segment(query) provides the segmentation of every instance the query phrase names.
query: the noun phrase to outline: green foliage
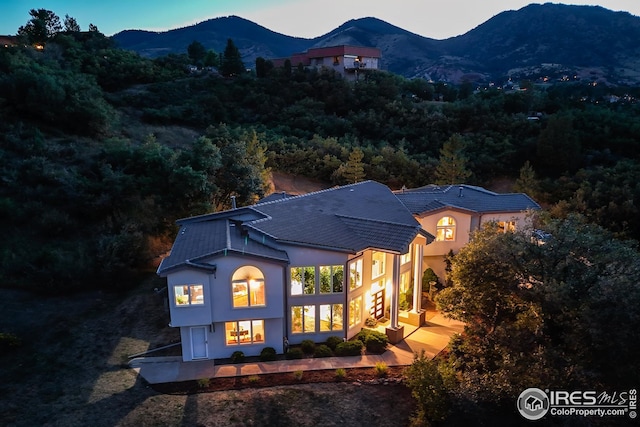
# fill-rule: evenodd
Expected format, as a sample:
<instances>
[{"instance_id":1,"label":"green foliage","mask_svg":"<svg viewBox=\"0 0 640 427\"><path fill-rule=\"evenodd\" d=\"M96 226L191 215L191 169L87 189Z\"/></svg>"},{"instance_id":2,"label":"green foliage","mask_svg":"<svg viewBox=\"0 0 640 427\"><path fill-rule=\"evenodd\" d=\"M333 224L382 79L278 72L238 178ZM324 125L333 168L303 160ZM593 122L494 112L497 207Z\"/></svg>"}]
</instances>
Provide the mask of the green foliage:
<instances>
[{"instance_id":1,"label":"green foliage","mask_svg":"<svg viewBox=\"0 0 640 427\"><path fill-rule=\"evenodd\" d=\"M412 425L429 425L443 421L447 416L449 405L449 397L441 375L437 367L437 363L427 358L423 349L420 354L414 354L414 359L412 363L404 372L404 378L405 382L412 392L417 404L417 409L412 420Z\"/></svg>"},{"instance_id":2,"label":"green foliage","mask_svg":"<svg viewBox=\"0 0 640 427\"><path fill-rule=\"evenodd\" d=\"M268 361L272 361L276 360L276 350L272 347L266 347L261 350L260 356L260 360L264 362Z\"/></svg>"},{"instance_id":3,"label":"green foliage","mask_svg":"<svg viewBox=\"0 0 640 427\"><path fill-rule=\"evenodd\" d=\"M468 159L464 156L463 151L465 147L465 143L461 135L453 135L444 143L443 147L440 151L440 157L438 165L435 170L436 184L442 184L449 185L466 183L468 178L473 174L467 168L467 163Z\"/></svg>"},{"instance_id":4,"label":"green foliage","mask_svg":"<svg viewBox=\"0 0 640 427\"><path fill-rule=\"evenodd\" d=\"M313 353L315 358L331 357L333 354L331 348L324 344L323 344L316 346Z\"/></svg>"},{"instance_id":5,"label":"green foliage","mask_svg":"<svg viewBox=\"0 0 640 427\"><path fill-rule=\"evenodd\" d=\"M303 351L300 347L294 347L289 349L289 351L285 354L285 358L289 360L297 359L301 359L303 358L305 353Z\"/></svg>"},{"instance_id":6,"label":"green foliage","mask_svg":"<svg viewBox=\"0 0 640 427\"><path fill-rule=\"evenodd\" d=\"M190 59L193 64L197 65L202 66L207 52L205 47L201 43L197 41L193 41L187 48L187 52Z\"/></svg>"},{"instance_id":7,"label":"green foliage","mask_svg":"<svg viewBox=\"0 0 640 427\"><path fill-rule=\"evenodd\" d=\"M335 351L337 345L343 342L343 338L336 336L329 336L326 341L326 345L333 351Z\"/></svg>"},{"instance_id":8,"label":"green foliage","mask_svg":"<svg viewBox=\"0 0 640 427\"><path fill-rule=\"evenodd\" d=\"M342 368L338 368L335 372L336 379L339 381L345 378L346 378L346 370Z\"/></svg>"},{"instance_id":9,"label":"green foliage","mask_svg":"<svg viewBox=\"0 0 640 427\"><path fill-rule=\"evenodd\" d=\"M208 388L210 384L210 378L200 378L202 379L198 379L197 382L199 388Z\"/></svg>"},{"instance_id":10,"label":"green foliage","mask_svg":"<svg viewBox=\"0 0 640 427\"><path fill-rule=\"evenodd\" d=\"M376 374L376 376L380 377L384 377L386 376L388 371L388 367L386 363L384 362L376 362L375 366L374 367Z\"/></svg>"},{"instance_id":11,"label":"green foliage","mask_svg":"<svg viewBox=\"0 0 640 427\"><path fill-rule=\"evenodd\" d=\"M60 22L60 18L52 11L44 9L32 9L28 12L31 18L25 26L21 26L18 30L18 35L26 37L28 42L33 45L43 45L56 34L62 30L62 26Z\"/></svg>"},{"instance_id":12,"label":"green foliage","mask_svg":"<svg viewBox=\"0 0 640 427\"><path fill-rule=\"evenodd\" d=\"M380 354L387 350L386 349L388 344L388 339L387 335L378 331L370 329L363 329L356 335L356 339L362 342L366 348L368 352Z\"/></svg>"},{"instance_id":13,"label":"green foliage","mask_svg":"<svg viewBox=\"0 0 640 427\"><path fill-rule=\"evenodd\" d=\"M232 363L240 363L244 362L245 358L244 352L237 350L232 353L231 358Z\"/></svg>"},{"instance_id":14,"label":"green foliage","mask_svg":"<svg viewBox=\"0 0 640 427\"><path fill-rule=\"evenodd\" d=\"M227 77L231 77L238 76L245 73L245 67L242 61L240 53L238 49L235 45L232 39L228 39L227 44L223 53L220 67L220 71L223 76Z\"/></svg>"},{"instance_id":15,"label":"green foliage","mask_svg":"<svg viewBox=\"0 0 640 427\"><path fill-rule=\"evenodd\" d=\"M311 340L306 339L301 342L300 347L305 354L313 354L315 350L315 343Z\"/></svg>"},{"instance_id":16,"label":"green foliage","mask_svg":"<svg viewBox=\"0 0 640 427\"><path fill-rule=\"evenodd\" d=\"M293 372L293 376L297 381L301 381L303 377L304 373L305 372L301 370L297 370Z\"/></svg>"},{"instance_id":17,"label":"green foliage","mask_svg":"<svg viewBox=\"0 0 640 427\"><path fill-rule=\"evenodd\" d=\"M544 220L539 224L551 237L543 243L531 238L531 230L521 230L515 233L496 233L490 226L476 233L471 241L453 259L452 272L453 286L442 290L436 301L446 315L466 322L465 334L457 339L451 350L452 361L462 375L460 387L465 395L488 400L511 396L534 383L540 388L587 387L591 384L624 387L640 380L640 370L633 368L633 355L640 351L637 331L627 327L630 319L640 315L640 292L635 284L640 278L640 257L633 246L615 239L612 235L573 216L563 220Z\"/></svg>"},{"instance_id":18,"label":"green foliage","mask_svg":"<svg viewBox=\"0 0 640 427\"><path fill-rule=\"evenodd\" d=\"M362 341L358 340L354 340L350 341L342 342L336 346L335 351L336 356L357 356L361 355L364 347Z\"/></svg>"}]
</instances>

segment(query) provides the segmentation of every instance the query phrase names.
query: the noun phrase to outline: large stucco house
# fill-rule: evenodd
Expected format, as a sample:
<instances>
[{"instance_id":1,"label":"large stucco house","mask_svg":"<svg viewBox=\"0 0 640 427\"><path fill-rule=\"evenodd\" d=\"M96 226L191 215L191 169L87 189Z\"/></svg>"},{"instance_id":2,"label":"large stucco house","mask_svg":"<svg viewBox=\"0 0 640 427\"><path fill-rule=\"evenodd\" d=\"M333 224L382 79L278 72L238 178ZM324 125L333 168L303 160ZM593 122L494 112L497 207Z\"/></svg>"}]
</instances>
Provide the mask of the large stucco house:
<instances>
[{"instance_id":1,"label":"large stucco house","mask_svg":"<svg viewBox=\"0 0 640 427\"><path fill-rule=\"evenodd\" d=\"M257 355L267 345L283 353L285 336L292 345L307 339L320 343L332 335L348 339L359 332L369 317L390 319L386 331L392 343L404 338L401 322L419 325L424 319L421 303L421 282L424 269L442 263L442 255L468 242L468 233L485 221L493 219L503 221L506 229L518 226L526 209L537 208L537 204L524 195L513 196L513 208L506 207L511 201L476 187L456 186L458 204L451 201L452 188L438 189L431 187L395 193L382 184L368 181L297 196L276 193L254 205L180 220L178 233L170 254L159 265L158 274L167 279L171 326L180 328L183 360L227 358L237 349L248 355ZM473 201L486 203L492 197L504 204L501 209L473 208ZM446 227L442 225L441 218L449 218Z\"/></svg>"}]
</instances>

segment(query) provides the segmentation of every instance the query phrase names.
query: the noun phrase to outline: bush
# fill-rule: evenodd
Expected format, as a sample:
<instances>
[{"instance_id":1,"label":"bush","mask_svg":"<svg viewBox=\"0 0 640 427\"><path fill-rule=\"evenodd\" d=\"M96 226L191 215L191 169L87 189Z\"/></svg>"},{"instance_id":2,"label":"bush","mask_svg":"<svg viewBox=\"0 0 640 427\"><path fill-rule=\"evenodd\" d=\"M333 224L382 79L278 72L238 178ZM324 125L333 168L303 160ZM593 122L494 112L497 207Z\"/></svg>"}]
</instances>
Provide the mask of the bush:
<instances>
[{"instance_id":1,"label":"bush","mask_svg":"<svg viewBox=\"0 0 640 427\"><path fill-rule=\"evenodd\" d=\"M293 348L291 348L285 355L286 359L301 359L304 357L304 353L301 348L297 347Z\"/></svg>"},{"instance_id":2,"label":"bush","mask_svg":"<svg viewBox=\"0 0 640 427\"><path fill-rule=\"evenodd\" d=\"M272 361L276 360L276 350L272 347L267 347L263 348L260 354L260 360L264 362L265 361Z\"/></svg>"},{"instance_id":3,"label":"bush","mask_svg":"<svg viewBox=\"0 0 640 427\"><path fill-rule=\"evenodd\" d=\"M345 378L346 376L346 370L342 368L338 368L335 372L336 378L337 380L341 380Z\"/></svg>"},{"instance_id":4,"label":"bush","mask_svg":"<svg viewBox=\"0 0 640 427\"><path fill-rule=\"evenodd\" d=\"M379 354L383 353L386 349L388 344L388 338L385 334L375 330L363 329L356 336L357 339L363 343L366 348L368 352Z\"/></svg>"},{"instance_id":5,"label":"bush","mask_svg":"<svg viewBox=\"0 0 640 427\"><path fill-rule=\"evenodd\" d=\"M337 345L335 352L337 356L357 356L362 354L362 350L364 346L361 340L355 340L343 342Z\"/></svg>"},{"instance_id":6,"label":"bush","mask_svg":"<svg viewBox=\"0 0 640 427\"><path fill-rule=\"evenodd\" d=\"M297 370L293 372L293 374L294 378L298 381L301 381L303 377L303 373L305 373L301 370Z\"/></svg>"},{"instance_id":7,"label":"bush","mask_svg":"<svg viewBox=\"0 0 640 427\"><path fill-rule=\"evenodd\" d=\"M311 340L306 339L302 341L300 346L302 350L305 354L313 354L315 349L315 343Z\"/></svg>"},{"instance_id":8,"label":"bush","mask_svg":"<svg viewBox=\"0 0 640 427\"><path fill-rule=\"evenodd\" d=\"M234 351L231 356L231 361L234 363L241 363L245 360L245 356L243 352L241 351Z\"/></svg>"},{"instance_id":9,"label":"bush","mask_svg":"<svg viewBox=\"0 0 640 427\"><path fill-rule=\"evenodd\" d=\"M336 336L331 336L326 339L326 344L331 350L335 351L337 345L343 342L343 338Z\"/></svg>"},{"instance_id":10,"label":"bush","mask_svg":"<svg viewBox=\"0 0 640 427\"><path fill-rule=\"evenodd\" d=\"M383 362L377 362L375 366L376 375L379 377L385 377L387 374L388 366Z\"/></svg>"},{"instance_id":11,"label":"bush","mask_svg":"<svg viewBox=\"0 0 640 427\"><path fill-rule=\"evenodd\" d=\"M202 379L198 379L197 382L199 388L208 388L210 384L210 379L208 378L200 378Z\"/></svg>"},{"instance_id":12,"label":"bush","mask_svg":"<svg viewBox=\"0 0 640 427\"><path fill-rule=\"evenodd\" d=\"M327 345L323 344L316 347L314 353L314 357L319 358L332 356L333 352L332 351Z\"/></svg>"}]
</instances>

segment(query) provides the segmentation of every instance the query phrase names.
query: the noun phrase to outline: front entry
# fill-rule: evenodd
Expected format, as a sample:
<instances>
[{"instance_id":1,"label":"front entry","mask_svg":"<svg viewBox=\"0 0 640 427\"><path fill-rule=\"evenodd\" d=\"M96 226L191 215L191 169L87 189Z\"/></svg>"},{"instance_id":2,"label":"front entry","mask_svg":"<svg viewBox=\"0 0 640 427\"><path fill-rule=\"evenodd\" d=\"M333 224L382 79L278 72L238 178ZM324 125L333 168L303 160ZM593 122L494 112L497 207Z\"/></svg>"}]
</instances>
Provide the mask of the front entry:
<instances>
[{"instance_id":1,"label":"front entry","mask_svg":"<svg viewBox=\"0 0 640 427\"><path fill-rule=\"evenodd\" d=\"M204 359L208 358L207 343L207 328L203 326L193 327L190 329L191 335L192 359Z\"/></svg>"},{"instance_id":2,"label":"front entry","mask_svg":"<svg viewBox=\"0 0 640 427\"><path fill-rule=\"evenodd\" d=\"M384 315L385 311L384 303L385 299L385 291L386 290L382 289L372 295L372 306L370 311L370 315L377 320L381 319Z\"/></svg>"}]
</instances>

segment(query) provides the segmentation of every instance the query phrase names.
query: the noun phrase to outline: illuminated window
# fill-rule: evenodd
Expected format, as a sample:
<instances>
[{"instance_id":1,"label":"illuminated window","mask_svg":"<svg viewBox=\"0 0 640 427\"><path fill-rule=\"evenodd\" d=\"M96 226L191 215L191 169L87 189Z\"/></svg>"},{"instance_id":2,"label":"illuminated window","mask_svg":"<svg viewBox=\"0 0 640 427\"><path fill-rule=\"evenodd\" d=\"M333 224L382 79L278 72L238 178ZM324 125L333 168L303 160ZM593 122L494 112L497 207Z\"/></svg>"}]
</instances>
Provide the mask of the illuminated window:
<instances>
[{"instance_id":1,"label":"illuminated window","mask_svg":"<svg viewBox=\"0 0 640 427\"><path fill-rule=\"evenodd\" d=\"M227 345L234 345L258 343L264 343L265 339L264 328L264 320L248 320L244 321L225 322L225 333Z\"/></svg>"},{"instance_id":2,"label":"illuminated window","mask_svg":"<svg viewBox=\"0 0 640 427\"><path fill-rule=\"evenodd\" d=\"M174 300L176 306L204 305L203 284L190 284L188 285L182 285L174 286Z\"/></svg>"},{"instance_id":3,"label":"illuminated window","mask_svg":"<svg viewBox=\"0 0 640 427\"><path fill-rule=\"evenodd\" d=\"M362 273L363 269L363 263L362 259L359 259L350 263L349 268L349 289L352 290L356 289L362 286L363 282L363 277Z\"/></svg>"},{"instance_id":4,"label":"illuminated window","mask_svg":"<svg viewBox=\"0 0 640 427\"><path fill-rule=\"evenodd\" d=\"M436 241L455 241L455 221L452 217L446 216L438 221L436 229Z\"/></svg>"},{"instance_id":5,"label":"illuminated window","mask_svg":"<svg viewBox=\"0 0 640 427\"><path fill-rule=\"evenodd\" d=\"M405 264L410 262L411 260L411 254L412 253L408 252L405 254L401 255L400 262L401 260L401 264Z\"/></svg>"},{"instance_id":6,"label":"illuminated window","mask_svg":"<svg viewBox=\"0 0 640 427\"><path fill-rule=\"evenodd\" d=\"M374 251L372 254L372 278L376 278L380 276L385 274L386 255L384 252L380 252Z\"/></svg>"},{"instance_id":7,"label":"illuminated window","mask_svg":"<svg viewBox=\"0 0 640 427\"><path fill-rule=\"evenodd\" d=\"M259 306L265 306L265 299L264 278L262 272L257 268L253 266L243 266L235 271L232 278L232 285L233 307L237 308Z\"/></svg>"},{"instance_id":8,"label":"illuminated window","mask_svg":"<svg viewBox=\"0 0 640 427\"><path fill-rule=\"evenodd\" d=\"M320 331L339 331L343 329L343 304L325 304L320 306Z\"/></svg>"},{"instance_id":9,"label":"illuminated window","mask_svg":"<svg viewBox=\"0 0 640 427\"><path fill-rule=\"evenodd\" d=\"M312 333L316 331L315 320L316 315L315 310L316 310L315 305L307 305L303 306L292 306L291 311L291 318L292 332L293 334L302 333Z\"/></svg>"},{"instance_id":10,"label":"illuminated window","mask_svg":"<svg viewBox=\"0 0 640 427\"><path fill-rule=\"evenodd\" d=\"M498 225L499 230L505 233L508 232L515 232L516 228L516 224L515 221L500 221L499 220Z\"/></svg>"},{"instance_id":11,"label":"illuminated window","mask_svg":"<svg viewBox=\"0 0 640 427\"><path fill-rule=\"evenodd\" d=\"M311 295L315 294L315 267L308 266L310 267L292 267L290 271L291 273L291 295Z\"/></svg>"},{"instance_id":12,"label":"illuminated window","mask_svg":"<svg viewBox=\"0 0 640 427\"><path fill-rule=\"evenodd\" d=\"M342 265L335 265L331 266L320 266L320 294L333 293L339 293L343 291L343 287L344 269Z\"/></svg>"},{"instance_id":13,"label":"illuminated window","mask_svg":"<svg viewBox=\"0 0 640 427\"><path fill-rule=\"evenodd\" d=\"M359 296L349 301L349 327L355 326L361 323L362 313L362 296Z\"/></svg>"}]
</instances>

